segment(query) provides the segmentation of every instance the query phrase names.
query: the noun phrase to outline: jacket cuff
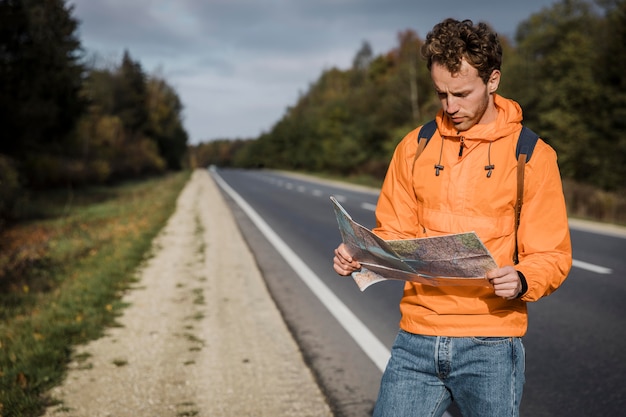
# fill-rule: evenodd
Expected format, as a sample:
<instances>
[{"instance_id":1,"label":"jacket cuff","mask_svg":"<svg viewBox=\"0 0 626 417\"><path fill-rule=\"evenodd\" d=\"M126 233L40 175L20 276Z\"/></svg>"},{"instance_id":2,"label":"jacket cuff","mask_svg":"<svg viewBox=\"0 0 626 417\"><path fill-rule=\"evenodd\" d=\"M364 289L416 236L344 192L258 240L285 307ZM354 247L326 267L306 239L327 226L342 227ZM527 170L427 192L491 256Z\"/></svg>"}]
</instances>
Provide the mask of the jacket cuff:
<instances>
[{"instance_id":1,"label":"jacket cuff","mask_svg":"<svg viewBox=\"0 0 626 417\"><path fill-rule=\"evenodd\" d=\"M520 279L520 280L522 287L522 288L516 297L517 298L521 298L528 290L528 284L526 279L522 272L518 271L516 271Z\"/></svg>"}]
</instances>

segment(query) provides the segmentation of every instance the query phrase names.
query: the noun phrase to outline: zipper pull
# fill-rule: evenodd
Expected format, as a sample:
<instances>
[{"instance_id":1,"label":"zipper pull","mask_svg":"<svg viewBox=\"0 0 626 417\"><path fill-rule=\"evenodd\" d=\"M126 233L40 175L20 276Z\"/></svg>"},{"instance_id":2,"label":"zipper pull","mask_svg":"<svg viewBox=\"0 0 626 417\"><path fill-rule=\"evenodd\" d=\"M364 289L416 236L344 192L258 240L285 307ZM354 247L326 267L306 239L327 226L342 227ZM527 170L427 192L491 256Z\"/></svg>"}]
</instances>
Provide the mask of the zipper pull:
<instances>
[{"instance_id":1,"label":"zipper pull","mask_svg":"<svg viewBox=\"0 0 626 417\"><path fill-rule=\"evenodd\" d=\"M458 153L459 158L461 158L463 154L464 142L464 138L465 137L461 136L460 140L460 144L459 155Z\"/></svg>"}]
</instances>

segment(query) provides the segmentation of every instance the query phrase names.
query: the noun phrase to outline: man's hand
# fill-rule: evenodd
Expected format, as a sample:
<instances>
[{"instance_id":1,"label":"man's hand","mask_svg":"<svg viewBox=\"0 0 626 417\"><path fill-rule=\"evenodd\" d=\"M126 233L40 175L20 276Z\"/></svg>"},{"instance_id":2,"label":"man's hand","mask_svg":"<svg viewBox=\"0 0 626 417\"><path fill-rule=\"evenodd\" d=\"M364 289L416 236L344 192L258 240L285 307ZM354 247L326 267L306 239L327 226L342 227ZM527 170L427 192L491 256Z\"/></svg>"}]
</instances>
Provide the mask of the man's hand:
<instances>
[{"instance_id":1,"label":"man's hand","mask_svg":"<svg viewBox=\"0 0 626 417\"><path fill-rule=\"evenodd\" d=\"M519 276L516 270L511 266L505 266L505 267L489 271L486 275L486 278L490 281L493 286L497 296L510 300L516 298L522 289L522 284Z\"/></svg>"},{"instance_id":2,"label":"man's hand","mask_svg":"<svg viewBox=\"0 0 626 417\"><path fill-rule=\"evenodd\" d=\"M335 249L334 253L335 255L333 259L333 268L339 275L346 276L350 275L353 272L361 269L361 265L355 260L353 258L347 246L342 243Z\"/></svg>"}]
</instances>

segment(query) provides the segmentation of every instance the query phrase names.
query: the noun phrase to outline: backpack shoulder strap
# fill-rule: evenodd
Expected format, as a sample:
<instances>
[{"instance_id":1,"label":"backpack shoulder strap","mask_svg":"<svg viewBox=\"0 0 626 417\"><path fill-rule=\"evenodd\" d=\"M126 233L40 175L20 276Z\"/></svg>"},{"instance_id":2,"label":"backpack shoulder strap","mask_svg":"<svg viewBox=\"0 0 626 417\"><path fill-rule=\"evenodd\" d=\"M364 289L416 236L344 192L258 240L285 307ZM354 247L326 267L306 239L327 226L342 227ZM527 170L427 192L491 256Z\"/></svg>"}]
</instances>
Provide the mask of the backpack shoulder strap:
<instances>
[{"instance_id":1,"label":"backpack shoulder strap","mask_svg":"<svg viewBox=\"0 0 626 417\"><path fill-rule=\"evenodd\" d=\"M437 129L437 125L435 120L431 120L422 126L422 127L418 133L417 139L418 145L415 156L413 162L413 167L417 159L421 154Z\"/></svg>"},{"instance_id":2,"label":"backpack shoulder strap","mask_svg":"<svg viewBox=\"0 0 626 417\"><path fill-rule=\"evenodd\" d=\"M537 134L530 129L526 127L522 127L516 148L516 157L519 161L520 154L527 154L526 163L530 161L535 145L539 138Z\"/></svg>"},{"instance_id":3,"label":"backpack shoulder strap","mask_svg":"<svg viewBox=\"0 0 626 417\"><path fill-rule=\"evenodd\" d=\"M517 169L517 195L515 207L515 251L513 257L514 264L519 263L518 254L517 233L519 226L523 201L525 164L530 160L535 146L538 140L538 135L531 130L523 126L516 147Z\"/></svg>"}]
</instances>

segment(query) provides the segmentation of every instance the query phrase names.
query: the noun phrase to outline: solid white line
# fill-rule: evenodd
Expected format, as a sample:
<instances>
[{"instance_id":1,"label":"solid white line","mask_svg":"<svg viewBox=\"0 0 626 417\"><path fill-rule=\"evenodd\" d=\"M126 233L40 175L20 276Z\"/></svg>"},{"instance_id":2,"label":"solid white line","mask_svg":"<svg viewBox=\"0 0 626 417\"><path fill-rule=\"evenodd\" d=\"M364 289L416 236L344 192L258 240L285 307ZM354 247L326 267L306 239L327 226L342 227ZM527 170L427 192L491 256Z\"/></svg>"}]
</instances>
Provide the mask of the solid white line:
<instances>
[{"instance_id":1,"label":"solid white line","mask_svg":"<svg viewBox=\"0 0 626 417\"><path fill-rule=\"evenodd\" d=\"M390 356L390 351L319 278L267 224L242 197L237 194L217 173L213 171L213 177L223 190L235 201L267 239L283 257L303 281L361 348L379 369L383 372Z\"/></svg>"},{"instance_id":2,"label":"solid white line","mask_svg":"<svg viewBox=\"0 0 626 417\"><path fill-rule=\"evenodd\" d=\"M600 274L610 274L613 272L612 269L577 260L573 258L572 266L587 270L593 272Z\"/></svg>"}]
</instances>

